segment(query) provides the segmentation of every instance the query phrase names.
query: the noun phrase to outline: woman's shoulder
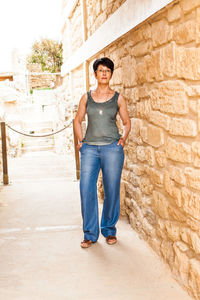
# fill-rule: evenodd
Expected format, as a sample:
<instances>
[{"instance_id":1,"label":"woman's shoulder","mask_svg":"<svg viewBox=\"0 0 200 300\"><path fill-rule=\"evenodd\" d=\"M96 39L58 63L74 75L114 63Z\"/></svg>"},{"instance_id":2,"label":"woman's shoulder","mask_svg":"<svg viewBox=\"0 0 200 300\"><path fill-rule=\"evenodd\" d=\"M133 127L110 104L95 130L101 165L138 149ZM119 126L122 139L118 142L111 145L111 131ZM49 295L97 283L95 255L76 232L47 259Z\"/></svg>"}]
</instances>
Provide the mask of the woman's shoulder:
<instances>
[{"instance_id":1,"label":"woman's shoulder","mask_svg":"<svg viewBox=\"0 0 200 300\"><path fill-rule=\"evenodd\" d=\"M80 101L81 102L87 102L88 92L86 93L84 93L81 98Z\"/></svg>"}]
</instances>

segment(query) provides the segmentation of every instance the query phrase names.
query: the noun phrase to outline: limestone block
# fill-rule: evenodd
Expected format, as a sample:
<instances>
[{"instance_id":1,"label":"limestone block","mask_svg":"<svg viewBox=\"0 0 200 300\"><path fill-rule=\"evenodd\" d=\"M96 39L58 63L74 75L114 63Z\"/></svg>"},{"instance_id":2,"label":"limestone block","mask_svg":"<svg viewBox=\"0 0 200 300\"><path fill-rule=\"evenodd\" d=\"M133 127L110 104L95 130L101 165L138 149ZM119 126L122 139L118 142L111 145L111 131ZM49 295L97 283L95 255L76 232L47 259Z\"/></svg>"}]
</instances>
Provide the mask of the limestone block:
<instances>
[{"instance_id":1,"label":"limestone block","mask_svg":"<svg viewBox=\"0 0 200 300\"><path fill-rule=\"evenodd\" d=\"M156 235L154 227L148 222L146 218L144 218L142 222L142 228L147 235L152 237L156 237L154 236Z\"/></svg>"},{"instance_id":2,"label":"limestone block","mask_svg":"<svg viewBox=\"0 0 200 300\"><path fill-rule=\"evenodd\" d=\"M134 45L138 43L145 40L151 39L152 33L152 29L150 24L146 23L144 25L139 27L140 28L136 30L132 33L131 34L131 38L133 42L133 46Z\"/></svg>"},{"instance_id":3,"label":"limestone block","mask_svg":"<svg viewBox=\"0 0 200 300\"><path fill-rule=\"evenodd\" d=\"M147 82L147 67L146 62L145 60L141 61L143 62L137 63L136 68L136 80L138 84L142 84L146 82Z\"/></svg>"},{"instance_id":4,"label":"limestone block","mask_svg":"<svg viewBox=\"0 0 200 300\"><path fill-rule=\"evenodd\" d=\"M175 242L173 245L173 247L175 254L174 268L179 271L179 274L184 284L187 285L188 281L189 267L189 259L186 253L187 247L185 244L179 241L180 242Z\"/></svg>"},{"instance_id":5,"label":"limestone block","mask_svg":"<svg viewBox=\"0 0 200 300\"><path fill-rule=\"evenodd\" d=\"M187 185L195 189L200 190L200 170L195 169L188 167L186 168L185 169L185 174L187 181Z\"/></svg>"},{"instance_id":6,"label":"limestone block","mask_svg":"<svg viewBox=\"0 0 200 300\"><path fill-rule=\"evenodd\" d=\"M148 206L149 207L145 207L143 210L143 214L145 218L146 218L151 225L155 227L156 221L156 216L152 209L149 206L151 206L151 202L152 200L151 198L148 204Z\"/></svg>"},{"instance_id":7,"label":"limestone block","mask_svg":"<svg viewBox=\"0 0 200 300\"><path fill-rule=\"evenodd\" d=\"M199 299L200 295L200 284L199 286L200 278L200 261L198 259L194 258L193 258L191 259L190 260L189 278L189 287L191 288L194 295L196 299Z\"/></svg>"},{"instance_id":8,"label":"limestone block","mask_svg":"<svg viewBox=\"0 0 200 300\"><path fill-rule=\"evenodd\" d=\"M136 84L136 60L129 55L121 59L122 67L122 73L123 83L125 87L129 87L137 85Z\"/></svg>"},{"instance_id":9,"label":"limestone block","mask_svg":"<svg viewBox=\"0 0 200 300\"><path fill-rule=\"evenodd\" d=\"M159 81L164 79L162 72L162 68L161 63L162 63L161 56L161 51L159 50L152 52L151 55L149 55L145 56L144 60L145 62L146 72L146 76L147 82Z\"/></svg>"},{"instance_id":10,"label":"limestone block","mask_svg":"<svg viewBox=\"0 0 200 300\"><path fill-rule=\"evenodd\" d=\"M184 12L185 13L186 13L194 9L200 5L199 2L199 0L189 0L191 1L186 0L182 0L180 3L181 6Z\"/></svg>"},{"instance_id":11,"label":"limestone block","mask_svg":"<svg viewBox=\"0 0 200 300\"><path fill-rule=\"evenodd\" d=\"M186 222L189 227L194 231L197 231L200 237L200 220L197 220L192 217L188 216Z\"/></svg>"},{"instance_id":12,"label":"limestone block","mask_svg":"<svg viewBox=\"0 0 200 300\"><path fill-rule=\"evenodd\" d=\"M140 176L144 174L145 170L144 171L144 166L143 165L135 164L131 164L130 167L130 169L135 175Z\"/></svg>"},{"instance_id":13,"label":"limestone block","mask_svg":"<svg viewBox=\"0 0 200 300\"><path fill-rule=\"evenodd\" d=\"M176 4L170 8L167 13L167 18L169 22L172 22L176 20L180 19L181 15L181 9L179 4Z\"/></svg>"},{"instance_id":14,"label":"limestone block","mask_svg":"<svg viewBox=\"0 0 200 300\"><path fill-rule=\"evenodd\" d=\"M133 212L132 211L129 215L129 218L131 226L135 231L136 228L136 224L137 220Z\"/></svg>"},{"instance_id":15,"label":"limestone block","mask_svg":"<svg viewBox=\"0 0 200 300\"><path fill-rule=\"evenodd\" d=\"M162 254L165 261L169 263L170 267L173 268L174 262L174 256L173 243L171 241L163 240L161 244L161 245L160 249Z\"/></svg>"},{"instance_id":16,"label":"limestone block","mask_svg":"<svg viewBox=\"0 0 200 300\"><path fill-rule=\"evenodd\" d=\"M153 189L153 185L151 183L150 179L147 177L141 177L140 182L140 188L141 192L147 195L153 194L152 193Z\"/></svg>"},{"instance_id":17,"label":"limestone block","mask_svg":"<svg viewBox=\"0 0 200 300\"><path fill-rule=\"evenodd\" d=\"M152 203L154 209L158 214L161 218L168 219L169 217L168 206L168 202L164 195L159 192L154 190L153 192Z\"/></svg>"},{"instance_id":18,"label":"limestone block","mask_svg":"<svg viewBox=\"0 0 200 300\"><path fill-rule=\"evenodd\" d=\"M198 220L200 219L200 194L198 193L191 192L190 190L184 187L181 190L182 196L182 200L183 204L182 207L184 211L194 218Z\"/></svg>"},{"instance_id":19,"label":"limestone block","mask_svg":"<svg viewBox=\"0 0 200 300\"><path fill-rule=\"evenodd\" d=\"M157 216L156 232L157 235L162 241L163 239L166 240L168 239L166 232L165 224L166 220L164 219L162 219Z\"/></svg>"},{"instance_id":20,"label":"limestone block","mask_svg":"<svg viewBox=\"0 0 200 300\"><path fill-rule=\"evenodd\" d=\"M173 166L169 166L168 169L169 174L170 178L174 180L178 183L182 185L185 185L186 183L186 179L184 175L184 170L181 168Z\"/></svg>"},{"instance_id":21,"label":"limestone block","mask_svg":"<svg viewBox=\"0 0 200 300\"><path fill-rule=\"evenodd\" d=\"M166 149L166 154L167 158L172 159L170 160L186 163L190 163L192 160L191 146L185 143L181 143L177 142L173 139L169 137L167 138Z\"/></svg>"},{"instance_id":22,"label":"limestone block","mask_svg":"<svg viewBox=\"0 0 200 300\"><path fill-rule=\"evenodd\" d=\"M200 96L200 86L198 85L191 85L187 87L186 90L188 96L191 97L195 97Z\"/></svg>"},{"instance_id":23,"label":"limestone block","mask_svg":"<svg viewBox=\"0 0 200 300\"><path fill-rule=\"evenodd\" d=\"M175 202L178 207L181 207L182 205L181 190L178 188L174 186L174 182L170 179L169 173L166 171L164 175L164 187L168 194L173 198ZM172 213L173 215L173 212Z\"/></svg>"},{"instance_id":24,"label":"limestone block","mask_svg":"<svg viewBox=\"0 0 200 300\"><path fill-rule=\"evenodd\" d=\"M121 180L120 187L120 215L125 216L125 183L122 181Z\"/></svg>"},{"instance_id":25,"label":"limestone block","mask_svg":"<svg viewBox=\"0 0 200 300\"><path fill-rule=\"evenodd\" d=\"M144 85L145 86L141 86L138 88L139 98L140 99L144 98L148 98L149 96L149 88L148 87Z\"/></svg>"},{"instance_id":26,"label":"limestone block","mask_svg":"<svg viewBox=\"0 0 200 300\"><path fill-rule=\"evenodd\" d=\"M200 49L198 48L192 48L180 47L176 49L177 71L177 74L179 78L182 78L192 80L199 80L200 72L199 67L198 67L200 63Z\"/></svg>"},{"instance_id":27,"label":"limestone block","mask_svg":"<svg viewBox=\"0 0 200 300\"><path fill-rule=\"evenodd\" d=\"M192 149L194 156L194 166L196 167L200 167L200 142L193 142L192 145Z\"/></svg>"},{"instance_id":28,"label":"limestone block","mask_svg":"<svg viewBox=\"0 0 200 300\"><path fill-rule=\"evenodd\" d=\"M135 199L136 202L137 200L138 204L141 200L141 192L139 188L135 188L131 183L125 183L125 189L128 194L130 197L130 198Z\"/></svg>"},{"instance_id":29,"label":"limestone block","mask_svg":"<svg viewBox=\"0 0 200 300\"><path fill-rule=\"evenodd\" d=\"M170 221L166 221L165 226L168 237L173 241L177 241L180 240L180 225L175 223L175 222Z\"/></svg>"},{"instance_id":30,"label":"limestone block","mask_svg":"<svg viewBox=\"0 0 200 300\"><path fill-rule=\"evenodd\" d=\"M155 169L148 166L144 166L144 169L146 173L151 179L152 183L153 183L158 186L162 186L163 184L163 174L159 171Z\"/></svg>"},{"instance_id":31,"label":"limestone block","mask_svg":"<svg viewBox=\"0 0 200 300\"><path fill-rule=\"evenodd\" d=\"M162 74L168 77L174 77L176 74L176 46L175 42L172 41L170 44L162 48L161 53L161 70Z\"/></svg>"},{"instance_id":32,"label":"limestone block","mask_svg":"<svg viewBox=\"0 0 200 300\"><path fill-rule=\"evenodd\" d=\"M149 118L149 121L156 125L157 125L168 131L169 130L170 118L170 117L162 113L161 113L158 111L151 110Z\"/></svg>"},{"instance_id":33,"label":"limestone block","mask_svg":"<svg viewBox=\"0 0 200 300\"><path fill-rule=\"evenodd\" d=\"M101 7L102 11L105 11L107 6L107 0L102 0Z\"/></svg>"},{"instance_id":34,"label":"limestone block","mask_svg":"<svg viewBox=\"0 0 200 300\"><path fill-rule=\"evenodd\" d=\"M160 255L160 248L161 242L157 237L151 238L153 237L148 237L148 242L149 244L155 252L159 255Z\"/></svg>"},{"instance_id":35,"label":"limestone block","mask_svg":"<svg viewBox=\"0 0 200 300\"><path fill-rule=\"evenodd\" d=\"M143 142L146 142L148 138L148 136L147 127L141 127L140 130L140 134Z\"/></svg>"},{"instance_id":36,"label":"limestone block","mask_svg":"<svg viewBox=\"0 0 200 300\"><path fill-rule=\"evenodd\" d=\"M111 82L112 83L110 84L117 85L121 84L123 79L122 74L122 69L121 67L116 69L115 70L112 77Z\"/></svg>"},{"instance_id":37,"label":"limestone block","mask_svg":"<svg viewBox=\"0 0 200 300\"><path fill-rule=\"evenodd\" d=\"M172 118L170 124L169 131L172 135L176 135L185 136L193 137L197 135L197 127L195 121L194 121L190 119L176 118Z\"/></svg>"},{"instance_id":38,"label":"limestone block","mask_svg":"<svg viewBox=\"0 0 200 300\"><path fill-rule=\"evenodd\" d=\"M130 178L131 176L130 181L134 187L139 187L140 185L140 177L136 176L135 174L131 172Z\"/></svg>"},{"instance_id":39,"label":"limestone block","mask_svg":"<svg viewBox=\"0 0 200 300\"><path fill-rule=\"evenodd\" d=\"M125 197L125 205L129 208L131 209L132 208L131 203L131 199L127 197Z\"/></svg>"},{"instance_id":40,"label":"limestone block","mask_svg":"<svg viewBox=\"0 0 200 300\"><path fill-rule=\"evenodd\" d=\"M200 133L200 100L198 100L197 109L198 123L198 130Z\"/></svg>"},{"instance_id":41,"label":"limestone block","mask_svg":"<svg viewBox=\"0 0 200 300\"><path fill-rule=\"evenodd\" d=\"M154 152L153 148L151 147L138 146L136 150L136 154L138 159L139 160L143 162L146 161L150 164L148 165L154 166L155 161Z\"/></svg>"},{"instance_id":42,"label":"limestone block","mask_svg":"<svg viewBox=\"0 0 200 300\"><path fill-rule=\"evenodd\" d=\"M182 241L183 241L187 244L189 245L191 244L190 241L190 234L191 232L189 228L183 227L182 227L180 231L180 233Z\"/></svg>"},{"instance_id":43,"label":"limestone block","mask_svg":"<svg viewBox=\"0 0 200 300\"><path fill-rule=\"evenodd\" d=\"M135 147L131 146L126 146L128 145L124 146L127 148L124 150L128 159L131 163L136 163L137 160L136 151Z\"/></svg>"},{"instance_id":44,"label":"limestone block","mask_svg":"<svg viewBox=\"0 0 200 300\"><path fill-rule=\"evenodd\" d=\"M146 143L152 146L157 148L163 145L164 143L164 134L162 129L153 125L148 124L147 127L147 135L142 137L145 143Z\"/></svg>"},{"instance_id":45,"label":"limestone block","mask_svg":"<svg viewBox=\"0 0 200 300\"><path fill-rule=\"evenodd\" d=\"M95 21L95 32L107 19L107 15L105 10L104 12L103 12L100 14L98 16Z\"/></svg>"},{"instance_id":46,"label":"limestone block","mask_svg":"<svg viewBox=\"0 0 200 300\"><path fill-rule=\"evenodd\" d=\"M130 200L132 201L132 210L137 219L140 223L141 225L144 217L140 208L136 201L134 199Z\"/></svg>"},{"instance_id":47,"label":"limestone block","mask_svg":"<svg viewBox=\"0 0 200 300\"><path fill-rule=\"evenodd\" d=\"M156 161L160 168L161 166L162 168L166 166L167 162L167 161L166 157L165 152L161 151L155 151L155 157Z\"/></svg>"},{"instance_id":48,"label":"limestone block","mask_svg":"<svg viewBox=\"0 0 200 300\"><path fill-rule=\"evenodd\" d=\"M139 100L139 93L138 88L125 88L124 93L124 95L127 100L127 102L131 104L131 105L137 103L135 102Z\"/></svg>"},{"instance_id":49,"label":"limestone block","mask_svg":"<svg viewBox=\"0 0 200 300\"><path fill-rule=\"evenodd\" d=\"M197 113L198 115L198 102L194 100L190 100L189 103L189 108L192 113L196 115ZM199 123L198 126L199 128Z\"/></svg>"},{"instance_id":50,"label":"limestone block","mask_svg":"<svg viewBox=\"0 0 200 300\"><path fill-rule=\"evenodd\" d=\"M200 8L197 8L196 15L196 43L199 44L200 42Z\"/></svg>"},{"instance_id":51,"label":"limestone block","mask_svg":"<svg viewBox=\"0 0 200 300\"><path fill-rule=\"evenodd\" d=\"M141 120L137 118L132 118L131 121L131 130L129 134L129 140L133 142L137 143L139 138L140 138L140 129L142 125L142 120Z\"/></svg>"},{"instance_id":52,"label":"limestone block","mask_svg":"<svg viewBox=\"0 0 200 300\"><path fill-rule=\"evenodd\" d=\"M96 16L98 16L100 14L101 10L101 2L100 1L96 1Z\"/></svg>"},{"instance_id":53,"label":"limestone block","mask_svg":"<svg viewBox=\"0 0 200 300\"><path fill-rule=\"evenodd\" d=\"M136 57L143 56L151 52L152 50L152 44L151 40L147 40L147 41L142 42L133 47L132 52L132 54Z\"/></svg>"},{"instance_id":54,"label":"limestone block","mask_svg":"<svg viewBox=\"0 0 200 300\"><path fill-rule=\"evenodd\" d=\"M186 114L188 111L187 101L186 94L184 88L185 88L183 84L181 82L177 81L169 81L158 84L157 83L150 93L150 99L151 105L154 110L159 110L162 112L170 113L175 114Z\"/></svg>"},{"instance_id":55,"label":"limestone block","mask_svg":"<svg viewBox=\"0 0 200 300\"><path fill-rule=\"evenodd\" d=\"M157 47L163 44L168 42L171 38L171 34L170 27L167 22L167 21L163 19L164 20L155 21L157 22L152 23L152 36L153 46L156 47Z\"/></svg>"},{"instance_id":56,"label":"limestone block","mask_svg":"<svg viewBox=\"0 0 200 300\"><path fill-rule=\"evenodd\" d=\"M144 100L146 101L137 102L136 105L136 116L139 118L143 118L148 120L150 115L151 109L151 104L149 100Z\"/></svg>"},{"instance_id":57,"label":"limestone block","mask_svg":"<svg viewBox=\"0 0 200 300\"><path fill-rule=\"evenodd\" d=\"M196 27L195 20L191 20L184 22L180 24L176 27L174 25L173 30L173 40L178 44L185 44L189 42L194 41L196 37Z\"/></svg>"},{"instance_id":58,"label":"limestone block","mask_svg":"<svg viewBox=\"0 0 200 300\"><path fill-rule=\"evenodd\" d=\"M191 233L191 237L192 247L197 254L200 254L200 239L199 235L195 232L192 231Z\"/></svg>"}]
</instances>

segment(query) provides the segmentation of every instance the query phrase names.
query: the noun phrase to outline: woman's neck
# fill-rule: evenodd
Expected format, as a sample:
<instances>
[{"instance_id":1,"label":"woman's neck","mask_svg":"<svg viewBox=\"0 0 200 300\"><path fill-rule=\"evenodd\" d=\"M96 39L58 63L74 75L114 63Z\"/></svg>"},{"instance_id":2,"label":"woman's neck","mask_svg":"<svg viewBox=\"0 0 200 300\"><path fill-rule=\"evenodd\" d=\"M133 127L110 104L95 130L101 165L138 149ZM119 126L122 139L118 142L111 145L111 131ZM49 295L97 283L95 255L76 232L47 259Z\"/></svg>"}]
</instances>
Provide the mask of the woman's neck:
<instances>
[{"instance_id":1,"label":"woman's neck","mask_svg":"<svg viewBox=\"0 0 200 300\"><path fill-rule=\"evenodd\" d=\"M112 90L109 85L105 85L99 84L98 85L95 91L97 94L108 94L112 92Z\"/></svg>"}]
</instances>

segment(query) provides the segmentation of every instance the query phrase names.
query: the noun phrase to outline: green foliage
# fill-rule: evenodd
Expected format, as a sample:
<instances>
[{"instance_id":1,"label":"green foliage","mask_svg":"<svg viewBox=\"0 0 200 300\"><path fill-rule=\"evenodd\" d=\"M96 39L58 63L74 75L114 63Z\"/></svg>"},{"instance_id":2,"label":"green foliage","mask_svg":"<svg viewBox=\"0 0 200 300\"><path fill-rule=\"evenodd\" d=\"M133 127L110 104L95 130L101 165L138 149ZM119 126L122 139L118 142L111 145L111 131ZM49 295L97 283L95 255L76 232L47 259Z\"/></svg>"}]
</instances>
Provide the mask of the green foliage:
<instances>
[{"instance_id":1,"label":"green foliage","mask_svg":"<svg viewBox=\"0 0 200 300\"><path fill-rule=\"evenodd\" d=\"M63 54L62 43L49 39L45 38L41 38L41 40L40 41L36 41L32 46L32 52L27 58L27 62L30 63L37 63L41 64L42 70L43 71L48 71L53 73L62 71L61 70L61 66L63 61Z\"/></svg>"},{"instance_id":2,"label":"green foliage","mask_svg":"<svg viewBox=\"0 0 200 300\"><path fill-rule=\"evenodd\" d=\"M33 89L30 89L30 94L33 94Z\"/></svg>"}]
</instances>

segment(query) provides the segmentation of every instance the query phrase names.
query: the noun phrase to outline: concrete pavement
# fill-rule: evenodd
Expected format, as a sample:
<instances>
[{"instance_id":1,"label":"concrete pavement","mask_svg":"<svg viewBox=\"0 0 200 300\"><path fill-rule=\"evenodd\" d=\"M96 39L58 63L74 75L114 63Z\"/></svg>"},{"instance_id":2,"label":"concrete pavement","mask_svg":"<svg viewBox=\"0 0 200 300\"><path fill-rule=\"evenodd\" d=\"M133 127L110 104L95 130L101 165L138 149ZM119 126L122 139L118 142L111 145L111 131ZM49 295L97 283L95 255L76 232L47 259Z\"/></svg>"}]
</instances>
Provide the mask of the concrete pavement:
<instances>
[{"instance_id":1,"label":"concrete pavement","mask_svg":"<svg viewBox=\"0 0 200 300\"><path fill-rule=\"evenodd\" d=\"M36 153L28 154L16 159L9 159L9 175L12 185L1 187L0 198L0 299L7 300L102 300L185 300L191 299L172 278L169 269L145 242L139 239L137 234L131 229L130 225L125 217L120 219L117 225L118 233L118 243L112 246L107 245L103 236L100 236L99 241L87 249L82 249L79 244L83 237L79 193L79 184L75 179L74 157L67 157L49 152ZM99 209L101 214L102 207L100 204Z\"/></svg>"}]
</instances>

